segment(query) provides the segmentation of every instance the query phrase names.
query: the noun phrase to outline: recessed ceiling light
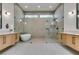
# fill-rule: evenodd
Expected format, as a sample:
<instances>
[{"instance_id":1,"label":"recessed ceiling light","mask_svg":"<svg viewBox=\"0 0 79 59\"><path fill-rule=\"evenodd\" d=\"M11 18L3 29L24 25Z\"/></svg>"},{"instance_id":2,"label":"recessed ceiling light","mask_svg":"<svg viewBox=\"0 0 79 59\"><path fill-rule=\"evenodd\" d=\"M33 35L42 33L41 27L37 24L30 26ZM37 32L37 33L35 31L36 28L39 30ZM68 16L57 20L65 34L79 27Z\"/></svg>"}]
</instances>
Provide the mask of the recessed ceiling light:
<instances>
[{"instance_id":1,"label":"recessed ceiling light","mask_svg":"<svg viewBox=\"0 0 79 59\"><path fill-rule=\"evenodd\" d=\"M36 6L39 8L40 8L40 6Z\"/></svg>"},{"instance_id":2,"label":"recessed ceiling light","mask_svg":"<svg viewBox=\"0 0 79 59\"><path fill-rule=\"evenodd\" d=\"M28 8L28 6L23 6L26 8Z\"/></svg>"}]
</instances>

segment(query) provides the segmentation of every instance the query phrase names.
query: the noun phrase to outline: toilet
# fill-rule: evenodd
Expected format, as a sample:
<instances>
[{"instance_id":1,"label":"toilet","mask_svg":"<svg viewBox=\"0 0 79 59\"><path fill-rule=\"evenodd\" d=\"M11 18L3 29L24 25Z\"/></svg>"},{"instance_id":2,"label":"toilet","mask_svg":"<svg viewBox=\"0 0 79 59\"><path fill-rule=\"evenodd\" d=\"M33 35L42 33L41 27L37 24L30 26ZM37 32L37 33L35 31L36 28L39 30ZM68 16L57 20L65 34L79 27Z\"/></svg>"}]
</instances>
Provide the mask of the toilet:
<instances>
[{"instance_id":1,"label":"toilet","mask_svg":"<svg viewBox=\"0 0 79 59\"><path fill-rule=\"evenodd\" d=\"M31 34L21 34L21 40L25 42L30 40L31 38Z\"/></svg>"}]
</instances>

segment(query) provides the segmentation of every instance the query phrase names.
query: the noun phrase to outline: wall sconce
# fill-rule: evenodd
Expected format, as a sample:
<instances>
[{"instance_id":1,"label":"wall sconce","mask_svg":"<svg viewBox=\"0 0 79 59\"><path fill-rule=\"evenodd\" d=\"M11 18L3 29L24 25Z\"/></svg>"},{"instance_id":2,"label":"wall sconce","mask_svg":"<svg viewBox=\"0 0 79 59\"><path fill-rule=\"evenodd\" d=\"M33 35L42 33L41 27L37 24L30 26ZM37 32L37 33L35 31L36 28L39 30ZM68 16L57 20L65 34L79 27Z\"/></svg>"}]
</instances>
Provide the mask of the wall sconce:
<instances>
[{"instance_id":1,"label":"wall sconce","mask_svg":"<svg viewBox=\"0 0 79 59\"><path fill-rule=\"evenodd\" d=\"M79 18L79 15L76 16Z\"/></svg>"},{"instance_id":2,"label":"wall sconce","mask_svg":"<svg viewBox=\"0 0 79 59\"><path fill-rule=\"evenodd\" d=\"M76 13L74 11L70 11L69 13L68 11L68 15L72 16L73 15Z\"/></svg>"},{"instance_id":3,"label":"wall sconce","mask_svg":"<svg viewBox=\"0 0 79 59\"><path fill-rule=\"evenodd\" d=\"M5 25L6 29L10 28L9 27L9 24L8 23Z\"/></svg>"},{"instance_id":4,"label":"wall sconce","mask_svg":"<svg viewBox=\"0 0 79 59\"><path fill-rule=\"evenodd\" d=\"M7 12L6 10L5 15L10 15L10 12Z\"/></svg>"}]
</instances>

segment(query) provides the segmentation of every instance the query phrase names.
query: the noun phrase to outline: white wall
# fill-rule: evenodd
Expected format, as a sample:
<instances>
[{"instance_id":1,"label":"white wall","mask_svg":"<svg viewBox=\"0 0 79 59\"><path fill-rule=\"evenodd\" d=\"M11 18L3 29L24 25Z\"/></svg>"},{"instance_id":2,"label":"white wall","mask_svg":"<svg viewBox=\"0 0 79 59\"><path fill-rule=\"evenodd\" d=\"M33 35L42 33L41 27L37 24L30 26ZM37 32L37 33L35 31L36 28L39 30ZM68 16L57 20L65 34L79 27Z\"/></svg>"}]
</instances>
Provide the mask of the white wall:
<instances>
[{"instance_id":1,"label":"white wall","mask_svg":"<svg viewBox=\"0 0 79 59\"><path fill-rule=\"evenodd\" d=\"M64 32L77 32L78 31L79 33L79 30L76 29L76 4L74 3L65 3L64 6ZM67 15L69 14L67 13L71 11L74 11L74 15L70 16L72 15Z\"/></svg>"},{"instance_id":2,"label":"white wall","mask_svg":"<svg viewBox=\"0 0 79 59\"><path fill-rule=\"evenodd\" d=\"M0 31L5 32L3 31L7 32L11 27L12 24L13 26L13 32L14 30L14 4L12 3L2 3L2 29ZM9 25L9 29L6 29L5 25L8 23ZM10 15L5 15L5 11L10 12Z\"/></svg>"}]
</instances>

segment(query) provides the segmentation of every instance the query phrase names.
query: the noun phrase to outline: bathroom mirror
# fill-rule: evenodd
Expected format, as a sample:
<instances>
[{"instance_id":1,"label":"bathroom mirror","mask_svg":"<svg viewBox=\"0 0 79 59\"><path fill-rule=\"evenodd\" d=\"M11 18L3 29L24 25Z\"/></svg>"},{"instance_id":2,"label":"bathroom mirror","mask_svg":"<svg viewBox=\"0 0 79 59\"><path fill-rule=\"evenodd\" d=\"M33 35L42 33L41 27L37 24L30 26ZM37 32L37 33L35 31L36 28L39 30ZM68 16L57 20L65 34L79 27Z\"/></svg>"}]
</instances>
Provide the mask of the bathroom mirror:
<instances>
[{"instance_id":1,"label":"bathroom mirror","mask_svg":"<svg viewBox=\"0 0 79 59\"><path fill-rule=\"evenodd\" d=\"M79 3L77 3L76 6L76 28L79 29Z\"/></svg>"},{"instance_id":2,"label":"bathroom mirror","mask_svg":"<svg viewBox=\"0 0 79 59\"><path fill-rule=\"evenodd\" d=\"M2 4L0 2L0 30L2 27Z\"/></svg>"}]
</instances>

